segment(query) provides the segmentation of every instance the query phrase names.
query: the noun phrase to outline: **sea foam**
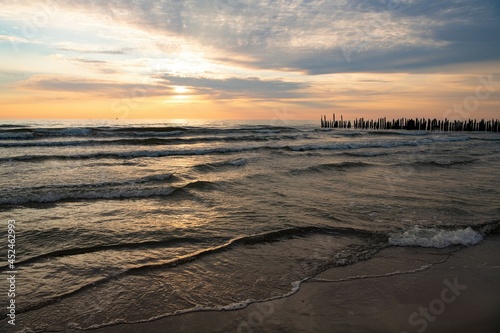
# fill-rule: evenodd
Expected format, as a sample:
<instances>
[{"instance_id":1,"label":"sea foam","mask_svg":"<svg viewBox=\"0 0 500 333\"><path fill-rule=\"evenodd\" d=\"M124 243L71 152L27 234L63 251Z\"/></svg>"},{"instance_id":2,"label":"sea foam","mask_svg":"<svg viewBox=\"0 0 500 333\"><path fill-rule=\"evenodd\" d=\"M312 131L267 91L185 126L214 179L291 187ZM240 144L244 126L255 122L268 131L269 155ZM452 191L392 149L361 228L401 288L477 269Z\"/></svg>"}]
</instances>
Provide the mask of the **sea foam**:
<instances>
[{"instance_id":1,"label":"sea foam","mask_svg":"<svg viewBox=\"0 0 500 333\"><path fill-rule=\"evenodd\" d=\"M403 232L391 234L389 238L389 244L395 246L409 246L426 247L443 248L454 245L458 245L469 246L474 245L482 241L483 236L478 232L469 227L464 229L450 230L446 230L434 228L424 228L417 226L413 227L413 228Z\"/></svg>"}]
</instances>

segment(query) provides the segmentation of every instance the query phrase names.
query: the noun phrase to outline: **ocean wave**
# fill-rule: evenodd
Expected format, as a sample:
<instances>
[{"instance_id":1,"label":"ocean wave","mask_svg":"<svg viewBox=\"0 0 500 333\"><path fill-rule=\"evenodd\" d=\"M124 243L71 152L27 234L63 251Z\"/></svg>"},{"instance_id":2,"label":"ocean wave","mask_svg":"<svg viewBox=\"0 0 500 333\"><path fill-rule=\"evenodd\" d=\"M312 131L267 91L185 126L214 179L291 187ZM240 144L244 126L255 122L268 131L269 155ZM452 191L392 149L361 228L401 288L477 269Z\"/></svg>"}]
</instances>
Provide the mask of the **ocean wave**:
<instances>
[{"instance_id":1,"label":"ocean wave","mask_svg":"<svg viewBox=\"0 0 500 333\"><path fill-rule=\"evenodd\" d=\"M119 181L102 182L92 183L72 184L50 185L37 186L26 188L10 188L9 191L23 192L44 191L62 191L68 189L78 190L87 189L93 189L105 187L113 187L131 185L148 183L153 182L162 182L168 180L176 180L175 176L171 173L164 174L155 174L142 177L134 179Z\"/></svg>"},{"instance_id":2,"label":"ocean wave","mask_svg":"<svg viewBox=\"0 0 500 333\"><path fill-rule=\"evenodd\" d=\"M0 142L0 147L4 147L8 148L12 147L50 147L73 146L83 146L94 145L94 142L102 142L102 144L106 144L106 141L89 140L67 141L37 141L31 140L33 141L9 142ZM111 142L108 144L112 144Z\"/></svg>"},{"instance_id":3,"label":"ocean wave","mask_svg":"<svg viewBox=\"0 0 500 333\"><path fill-rule=\"evenodd\" d=\"M375 141L353 142L346 142L324 143L307 145L293 146L287 146L288 149L294 151L330 150L346 150L350 149L373 148L394 148L408 146L418 146L430 144L437 142L447 142L466 141L470 139L467 137L440 137L436 138L427 138L414 140L396 141L398 140L390 141Z\"/></svg>"},{"instance_id":4,"label":"ocean wave","mask_svg":"<svg viewBox=\"0 0 500 333\"><path fill-rule=\"evenodd\" d=\"M435 142L459 142L468 141L472 139L468 136L444 136L442 137L435 137L431 139Z\"/></svg>"},{"instance_id":5,"label":"ocean wave","mask_svg":"<svg viewBox=\"0 0 500 333\"><path fill-rule=\"evenodd\" d=\"M196 165L192 168L202 171L221 171L225 169L227 167L238 167L243 166L247 164L247 160L243 159L244 158L241 158L237 159L218 162L210 163L205 163L197 165Z\"/></svg>"},{"instance_id":6,"label":"ocean wave","mask_svg":"<svg viewBox=\"0 0 500 333\"><path fill-rule=\"evenodd\" d=\"M410 163L413 165L422 166L443 167L448 167L456 165L465 165L474 163L480 160L476 159L465 159L463 160L444 160L440 161L436 160L428 161L419 161L414 163Z\"/></svg>"},{"instance_id":7,"label":"ocean wave","mask_svg":"<svg viewBox=\"0 0 500 333\"><path fill-rule=\"evenodd\" d=\"M30 139L34 138L34 135L31 133L0 133L0 140L11 139Z\"/></svg>"},{"instance_id":8,"label":"ocean wave","mask_svg":"<svg viewBox=\"0 0 500 333\"><path fill-rule=\"evenodd\" d=\"M348 169L363 168L377 166L376 164L372 164L363 162L341 162L337 163L328 163L310 166L304 169L294 169L289 172L293 174L310 173L320 173L326 171L330 171L335 170L340 171L344 171Z\"/></svg>"},{"instance_id":9,"label":"ocean wave","mask_svg":"<svg viewBox=\"0 0 500 333\"><path fill-rule=\"evenodd\" d=\"M70 201L91 200L105 200L128 199L169 196L179 191L193 189L211 189L215 185L213 182L201 181L195 181L179 187L149 187L126 186L131 183L117 183L120 185L111 186L95 187L89 184L70 187L71 186L51 187L50 189L42 188L37 191L29 189L23 193L14 196L11 190L8 197L0 198L0 204L7 205L23 205L43 203L50 203Z\"/></svg>"},{"instance_id":10,"label":"ocean wave","mask_svg":"<svg viewBox=\"0 0 500 333\"><path fill-rule=\"evenodd\" d=\"M361 229L317 226L292 227L243 236L224 241L222 244L202 249L177 258L155 263L144 264L127 268L115 274L103 277L83 285L77 287L73 290L38 302L20 307L18 313L25 313L60 301L66 298L85 292L89 289L129 275L143 274L153 270L174 268L200 259L209 256L245 246L251 246L312 235L349 236L364 240L361 244L351 244L341 250L332 258L332 262L319 268L318 272L333 267L349 265L359 261L371 258L377 252L390 245L397 246L420 246L441 248L453 245L475 245L483 239L483 234L497 230L499 221L488 223L474 227L481 231L476 231L470 227L455 229L446 228L440 229L425 229L418 227L402 232L397 232L389 234ZM97 246L92 248L70 249L56 251L25 261L24 265L48 257L68 256L91 252L99 252L108 250L132 248L137 247L133 244L118 244L110 246ZM190 241L189 237L170 240L165 240L166 244L162 244L163 241L139 244L137 246L168 246L176 242ZM247 301L226 305L227 309L233 306L245 306ZM302 281L297 281L293 283L295 291ZM315 276L311 274L306 280ZM186 311L196 311L195 308Z\"/></svg>"},{"instance_id":11,"label":"ocean wave","mask_svg":"<svg viewBox=\"0 0 500 333\"><path fill-rule=\"evenodd\" d=\"M60 129L38 129L32 130L36 137L37 136L59 136L80 137L84 136L83 137L91 135L93 133L93 129L91 128L64 128Z\"/></svg>"},{"instance_id":12,"label":"ocean wave","mask_svg":"<svg viewBox=\"0 0 500 333\"><path fill-rule=\"evenodd\" d=\"M0 130L0 139L32 139L66 137L105 137L128 136L140 137L143 136L170 136L183 134L186 129L178 127L95 127L72 127L68 128L22 128L4 129Z\"/></svg>"},{"instance_id":13,"label":"ocean wave","mask_svg":"<svg viewBox=\"0 0 500 333\"><path fill-rule=\"evenodd\" d=\"M49 160L67 160L90 159L132 158L151 157L184 156L208 155L215 154L223 154L248 151L260 149L273 149L266 146L251 146L247 147L227 147L211 148L189 149L167 150L146 150L123 152L97 153L66 155L26 155L0 158L0 162L37 162Z\"/></svg>"},{"instance_id":14,"label":"ocean wave","mask_svg":"<svg viewBox=\"0 0 500 333\"><path fill-rule=\"evenodd\" d=\"M385 151L380 151L372 152L374 151L358 152L355 151L351 152L343 152L342 155L354 157L373 157L386 156L392 154L394 154L393 153Z\"/></svg>"},{"instance_id":15,"label":"ocean wave","mask_svg":"<svg viewBox=\"0 0 500 333\"><path fill-rule=\"evenodd\" d=\"M153 137L156 135L144 135L148 138L125 138L112 140L108 139L96 139L76 140L54 141L32 140L12 142L0 142L0 147L50 147L73 146L97 146L106 145L110 146L117 145L145 146L166 145L174 145L219 142L260 142L286 140L294 140L298 137L291 135L269 136L250 135L244 136L212 136L210 137L204 136L180 138L180 137L171 138ZM20 135L19 139L24 138Z\"/></svg>"},{"instance_id":16,"label":"ocean wave","mask_svg":"<svg viewBox=\"0 0 500 333\"><path fill-rule=\"evenodd\" d=\"M463 229L449 230L434 228L428 228L416 226L411 229L401 232L391 234L389 238L389 244L395 246L414 246L421 247L444 248L455 245L468 246L475 245L483 240L483 235L478 231L476 231L469 227Z\"/></svg>"},{"instance_id":17,"label":"ocean wave","mask_svg":"<svg viewBox=\"0 0 500 333\"><path fill-rule=\"evenodd\" d=\"M474 137L470 138L473 140L484 141L500 141L500 137L496 137L490 136L492 137Z\"/></svg>"},{"instance_id":18,"label":"ocean wave","mask_svg":"<svg viewBox=\"0 0 500 333\"><path fill-rule=\"evenodd\" d=\"M379 130L377 131L368 131L367 134L372 135L393 136L424 136L432 134L432 132L428 131L418 131L406 130L402 131L394 130Z\"/></svg>"},{"instance_id":19,"label":"ocean wave","mask_svg":"<svg viewBox=\"0 0 500 333\"><path fill-rule=\"evenodd\" d=\"M20 128L29 127L29 125L15 124L0 124L0 128Z\"/></svg>"},{"instance_id":20,"label":"ocean wave","mask_svg":"<svg viewBox=\"0 0 500 333\"><path fill-rule=\"evenodd\" d=\"M188 156L218 154L225 154L250 151L262 149L271 150L286 150L296 152L323 150L352 150L366 148L393 148L411 146L415 147L440 142L465 141L469 139L465 137L450 137L448 138L432 138L416 140L396 141L375 141L353 142L343 142L325 143L306 145L292 145L280 146L258 145L251 145L235 147L202 148L163 150L145 150L122 152L90 153L88 154L63 155L30 155L7 157L0 158L0 162L35 162L56 159L91 159L124 158L156 157L177 156Z\"/></svg>"},{"instance_id":21,"label":"ocean wave","mask_svg":"<svg viewBox=\"0 0 500 333\"><path fill-rule=\"evenodd\" d=\"M57 128L12 128L6 127L0 129L0 139L8 139L66 137L153 137L189 135L224 135L233 134L252 133L257 135L276 134L287 132L298 132L298 129L289 127L271 126L260 126L224 128L212 127L200 127L158 126L142 127L134 126L126 127L122 126L112 127L79 127Z\"/></svg>"},{"instance_id":22,"label":"ocean wave","mask_svg":"<svg viewBox=\"0 0 500 333\"><path fill-rule=\"evenodd\" d=\"M213 190L215 189L223 183L222 181L217 182L217 183L209 181L197 180L198 181L191 182L185 185L180 188L177 188L177 190L187 190L191 189L202 190Z\"/></svg>"},{"instance_id":23,"label":"ocean wave","mask_svg":"<svg viewBox=\"0 0 500 333\"><path fill-rule=\"evenodd\" d=\"M335 131L334 136L335 137L359 137L367 135L365 134L367 133L356 131Z\"/></svg>"},{"instance_id":24,"label":"ocean wave","mask_svg":"<svg viewBox=\"0 0 500 333\"><path fill-rule=\"evenodd\" d=\"M143 132L134 132L130 133L132 135L130 136L141 137L169 137L178 136L185 133L184 131L169 131L161 132L149 131L145 131ZM125 134L117 132L121 135ZM106 135L109 136L111 135Z\"/></svg>"},{"instance_id":25,"label":"ocean wave","mask_svg":"<svg viewBox=\"0 0 500 333\"><path fill-rule=\"evenodd\" d=\"M147 132L161 132L159 133L168 132L183 132L189 130L189 127L173 126L152 126L140 127L133 126L129 127L101 127L95 128L101 131L120 132L136 133Z\"/></svg>"},{"instance_id":26,"label":"ocean wave","mask_svg":"<svg viewBox=\"0 0 500 333\"><path fill-rule=\"evenodd\" d=\"M152 270L174 268L179 266L202 258L206 256L222 253L231 249L243 246L260 244L298 237L302 237L313 234L318 234L339 235L344 236L348 235L361 237L367 239L374 236L373 232L348 228L337 228L310 226L304 227L293 227L234 238L219 245L199 250L189 254L173 259L158 263L146 264L128 268L118 273L98 279L86 284L80 286L71 291L44 300L37 303L26 305L18 309L18 313L23 313L38 309L45 306L56 303L65 298L87 291L87 290L124 276L144 273ZM367 246L371 248L370 242L364 242L366 243L350 253L359 254L359 261L372 252L360 249ZM342 253L336 258L340 261L336 265L344 265L353 262L354 258L349 258L349 262L345 261Z\"/></svg>"},{"instance_id":27,"label":"ocean wave","mask_svg":"<svg viewBox=\"0 0 500 333\"><path fill-rule=\"evenodd\" d=\"M37 203L51 203L64 201L93 200L127 199L136 198L144 198L158 196L167 196L175 192L176 188L150 188L148 189L128 189L109 191L109 189L105 191L77 191L51 192L24 194L23 196L19 196L0 199L0 204L9 205L21 205Z\"/></svg>"},{"instance_id":28,"label":"ocean wave","mask_svg":"<svg viewBox=\"0 0 500 333\"><path fill-rule=\"evenodd\" d=\"M202 243L208 241L207 239L203 239L190 237L176 237L160 240L139 242L135 243L123 243L111 244L97 245L89 247L82 247L68 248L50 252L35 256L25 259L16 261L16 265L26 265L41 261L43 260L69 256L86 254L98 252L122 250L149 249L164 247L176 246L180 244L186 244L184 243L193 244ZM0 269L6 268L9 266L0 266ZM209 239L212 241L215 239Z\"/></svg>"}]
</instances>

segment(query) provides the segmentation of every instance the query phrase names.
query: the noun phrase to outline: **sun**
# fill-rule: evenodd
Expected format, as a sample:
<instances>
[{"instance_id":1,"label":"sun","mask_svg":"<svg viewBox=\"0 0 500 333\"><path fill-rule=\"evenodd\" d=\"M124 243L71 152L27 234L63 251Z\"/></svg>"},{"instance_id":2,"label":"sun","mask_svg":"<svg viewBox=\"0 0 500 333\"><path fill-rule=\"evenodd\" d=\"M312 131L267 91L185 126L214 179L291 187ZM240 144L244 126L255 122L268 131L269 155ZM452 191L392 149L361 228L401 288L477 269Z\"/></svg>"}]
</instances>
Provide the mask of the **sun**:
<instances>
[{"instance_id":1,"label":"sun","mask_svg":"<svg viewBox=\"0 0 500 333\"><path fill-rule=\"evenodd\" d=\"M192 90L185 86L171 86L171 88L173 92L173 95L164 103L183 103L188 102L191 100L192 96L189 94Z\"/></svg>"},{"instance_id":2,"label":"sun","mask_svg":"<svg viewBox=\"0 0 500 333\"><path fill-rule=\"evenodd\" d=\"M174 92L178 94L182 94L187 92L189 91L187 87L183 86L175 86L174 88Z\"/></svg>"}]
</instances>

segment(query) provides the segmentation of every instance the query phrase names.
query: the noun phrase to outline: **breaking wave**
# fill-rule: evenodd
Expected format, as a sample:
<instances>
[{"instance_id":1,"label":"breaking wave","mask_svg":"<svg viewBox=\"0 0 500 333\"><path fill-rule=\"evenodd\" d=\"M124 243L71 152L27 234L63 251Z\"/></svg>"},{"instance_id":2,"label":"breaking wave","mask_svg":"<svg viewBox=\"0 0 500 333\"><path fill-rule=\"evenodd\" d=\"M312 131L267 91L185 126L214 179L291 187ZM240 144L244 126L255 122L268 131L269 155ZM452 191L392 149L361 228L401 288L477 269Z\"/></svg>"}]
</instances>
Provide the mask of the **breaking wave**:
<instances>
[{"instance_id":1,"label":"breaking wave","mask_svg":"<svg viewBox=\"0 0 500 333\"><path fill-rule=\"evenodd\" d=\"M463 229L451 230L446 230L435 228L427 228L416 226L411 229L403 232L391 234L389 238L389 244L396 246L411 246L424 247L443 248L455 245L469 246L477 244L483 240L483 235L478 231L476 231L469 227Z\"/></svg>"}]
</instances>

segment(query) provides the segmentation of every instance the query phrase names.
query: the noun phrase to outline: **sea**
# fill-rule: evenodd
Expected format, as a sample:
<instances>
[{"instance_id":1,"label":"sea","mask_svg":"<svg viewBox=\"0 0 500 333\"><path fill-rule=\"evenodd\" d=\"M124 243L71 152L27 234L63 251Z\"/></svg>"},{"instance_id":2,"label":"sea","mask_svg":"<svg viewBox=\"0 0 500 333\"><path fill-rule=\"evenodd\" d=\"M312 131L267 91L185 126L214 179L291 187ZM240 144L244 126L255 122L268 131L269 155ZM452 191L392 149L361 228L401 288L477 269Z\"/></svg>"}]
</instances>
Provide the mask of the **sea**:
<instances>
[{"instance_id":1,"label":"sea","mask_svg":"<svg viewBox=\"0 0 500 333\"><path fill-rule=\"evenodd\" d=\"M282 298L295 293L303 282L326 270L368 260L382 249L392 246L441 248L475 246L498 226L500 213L500 134L477 132L380 131L320 128L319 121L264 120L260 121L148 120L119 120L5 121L0 122L0 204L2 276L0 304L4 313L9 305L7 271L15 270L15 327L8 323L9 317L4 314L0 321L1 332L35 332L89 329L124 323L137 323L189 312L243 308L252 302ZM12 268L7 261L9 220L15 220L15 262Z\"/></svg>"}]
</instances>

